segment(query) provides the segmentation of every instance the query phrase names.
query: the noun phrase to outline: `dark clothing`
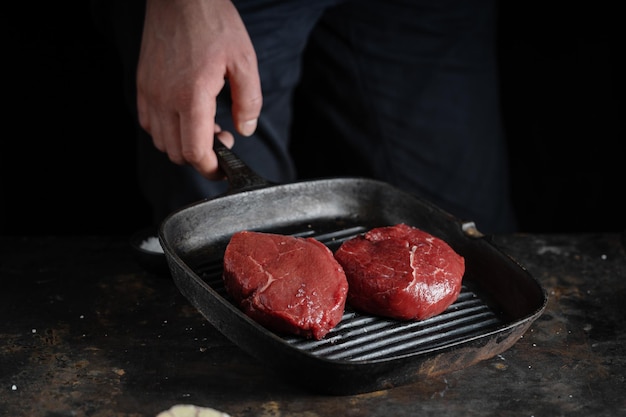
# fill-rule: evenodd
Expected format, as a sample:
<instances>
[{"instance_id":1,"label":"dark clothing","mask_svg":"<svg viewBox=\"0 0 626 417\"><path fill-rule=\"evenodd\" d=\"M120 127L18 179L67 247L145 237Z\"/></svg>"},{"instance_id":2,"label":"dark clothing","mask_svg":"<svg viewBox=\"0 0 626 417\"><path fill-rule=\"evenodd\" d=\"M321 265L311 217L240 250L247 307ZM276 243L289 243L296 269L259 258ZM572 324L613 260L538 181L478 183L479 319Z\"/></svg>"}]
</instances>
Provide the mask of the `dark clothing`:
<instances>
[{"instance_id":1,"label":"dark clothing","mask_svg":"<svg viewBox=\"0 0 626 417\"><path fill-rule=\"evenodd\" d=\"M250 34L257 54L264 97L257 132L248 139L235 134L234 151L259 174L271 181L286 182L309 177L351 175L374 177L429 200L463 220L475 221L482 233L514 232L515 224L510 204L507 156L501 123L495 43L495 1L466 1L371 0L352 1L318 0L242 0L234 1ZM225 184L204 180L191 168L174 165L152 145L150 138L139 128L139 177L142 188L155 209L155 221L161 221L171 210L223 191ZM127 73L129 106L135 111L135 72L138 56L144 9L125 4L115 6L102 1L100 8L108 8ZM234 133L230 111L230 93L226 88L218 99L217 124ZM106 15L106 11L96 9L96 16Z\"/></svg>"}]
</instances>

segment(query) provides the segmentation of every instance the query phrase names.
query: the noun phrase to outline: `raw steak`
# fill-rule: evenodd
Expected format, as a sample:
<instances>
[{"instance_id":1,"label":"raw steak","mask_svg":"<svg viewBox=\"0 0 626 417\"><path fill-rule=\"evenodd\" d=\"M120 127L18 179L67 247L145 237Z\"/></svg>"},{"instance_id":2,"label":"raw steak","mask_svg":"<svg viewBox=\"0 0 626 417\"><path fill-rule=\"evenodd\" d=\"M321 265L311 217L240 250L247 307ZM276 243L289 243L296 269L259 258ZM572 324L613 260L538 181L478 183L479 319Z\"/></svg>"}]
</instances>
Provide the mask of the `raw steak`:
<instances>
[{"instance_id":1,"label":"raw steak","mask_svg":"<svg viewBox=\"0 0 626 417\"><path fill-rule=\"evenodd\" d=\"M295 334L308 338L321 339L340 322L343 315L348 289L346 277L342 268L325 245L312 238L300 238L275 234L244 231L234 234L225 251L223 277L226 289L245 314L267 328L279 332Z\"/></svg>"},{"instance_id":2,"label":"raw steak","mask_svg":"<svg viewBox=\"0 0 626 417\"><path fill-rule=\"evenodd\" d=\"M343 267L349 283L348 303L357 310L377 315L406 320L422 320L441 313L459 297L465 266L464 258L456 253L446 242L419 229L403 224L393 226L377 228L344 242L336 252L335 257Z\"/></svg>"}]
</instances>

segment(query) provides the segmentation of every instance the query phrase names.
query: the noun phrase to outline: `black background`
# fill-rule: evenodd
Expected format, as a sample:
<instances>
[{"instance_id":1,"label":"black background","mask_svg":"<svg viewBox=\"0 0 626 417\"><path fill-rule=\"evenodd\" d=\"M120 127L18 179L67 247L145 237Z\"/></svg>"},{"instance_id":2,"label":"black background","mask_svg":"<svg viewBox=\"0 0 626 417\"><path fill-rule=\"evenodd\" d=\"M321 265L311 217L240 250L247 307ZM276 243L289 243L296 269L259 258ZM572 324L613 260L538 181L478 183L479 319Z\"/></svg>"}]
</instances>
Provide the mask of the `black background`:
<instances>
[{"instance_id":1,"label":"black background","mask_svg":"<svg viewBox=\"0 0 626 417\"><path fill-rule=\"evenodd\" d=\"M148 225L150 221L147 204L140 195L135 178L134 123L124 108L120 65L116 56L93 26L87 1L12 5L2 13L3 47L3 133L0 163L0 233L5 235L98 234L129 234ZM523 232L576 232L621 231L626 229L626 204L624 200L624 68L619 40L624 34L618 22L617 7L596 2L587 4L568 2L562 8L550 2L529 1L512 3L501 1L499 46L504 120L511 153L513 196Z\"/></svg>"}]
</instances>

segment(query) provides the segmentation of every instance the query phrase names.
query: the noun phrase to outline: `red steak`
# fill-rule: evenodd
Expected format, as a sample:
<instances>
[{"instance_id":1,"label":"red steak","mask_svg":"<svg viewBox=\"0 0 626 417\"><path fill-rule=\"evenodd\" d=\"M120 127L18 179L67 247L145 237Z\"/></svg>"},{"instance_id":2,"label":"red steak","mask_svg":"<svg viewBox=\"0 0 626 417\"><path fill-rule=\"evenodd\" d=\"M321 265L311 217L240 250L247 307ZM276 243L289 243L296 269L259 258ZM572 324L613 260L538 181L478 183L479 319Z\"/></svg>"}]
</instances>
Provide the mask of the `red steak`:
<instances>
[{"instance_id":1,"label":"red steak","mask_svg":"<svg viewBox=\"0 0 626 417\"><path fill-rule=\"evenodd\" d=\"M348 288L346 277L342 268L325 245L312 238L299 238L275 234L244 231L233 235L225 251L223 277L226 289L246 315L271 330L299 335L308 338L321 339L341 321L344 310Z\"/></svg>"},{"instance_id":2,"label":"red steak","mask_svg":"<svg viewBox=\"0 0 626 417\"><path fill-rule=\"evenodd\" d=\"M422 230L403 224L393 226L377 228L344 242L336 252L335 257L343 267L349 283L348 303L356 309L376 315L406 320L422 320L441 313L459 297L465 267L464 258L456 253L446 242Z\"/></svg>"}]
</instances>

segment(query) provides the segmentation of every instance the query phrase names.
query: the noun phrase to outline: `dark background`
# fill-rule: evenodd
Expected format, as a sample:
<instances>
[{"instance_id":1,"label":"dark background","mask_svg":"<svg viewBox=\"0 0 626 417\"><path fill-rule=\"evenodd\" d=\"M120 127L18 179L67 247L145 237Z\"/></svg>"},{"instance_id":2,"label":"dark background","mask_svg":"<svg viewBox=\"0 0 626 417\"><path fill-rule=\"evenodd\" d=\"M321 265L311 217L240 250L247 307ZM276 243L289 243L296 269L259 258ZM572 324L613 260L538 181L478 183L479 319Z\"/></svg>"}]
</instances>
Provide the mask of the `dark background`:
<instances>
[{"instance_id":1,"label":"dark background","mask_svg":"<svg viewBox=\"0 0 626 417\"><path fill-rule=\"evenodd\" d=\"M129 234L150 224L148 208L140 194L135 179L133 122L124 108L120 65L116 56L92 25L88 1L52 2L13 4L1 16L4 34L3 63L4 133L0 150L0 235L94 234ZM509 3L501 0L499 49L502 78L502 101L505 125L511 153L513 194L522 232L576 232L621 231L626 229L624 193L624 68L618 40L625 34L618 23L617 6L595 2L584 5L570 2L564 7L537 1Z\"/></svg>"}]
</instances>

